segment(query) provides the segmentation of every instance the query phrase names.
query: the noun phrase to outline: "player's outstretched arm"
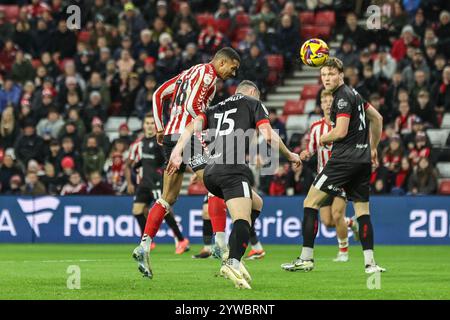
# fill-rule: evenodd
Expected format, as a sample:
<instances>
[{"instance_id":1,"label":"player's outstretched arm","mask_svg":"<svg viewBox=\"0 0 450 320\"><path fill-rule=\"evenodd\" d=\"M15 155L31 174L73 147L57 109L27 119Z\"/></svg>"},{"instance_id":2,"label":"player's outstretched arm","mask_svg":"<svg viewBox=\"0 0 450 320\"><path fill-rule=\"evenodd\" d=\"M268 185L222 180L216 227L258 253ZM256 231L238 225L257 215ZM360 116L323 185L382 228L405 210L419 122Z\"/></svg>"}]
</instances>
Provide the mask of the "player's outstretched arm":
<instances>
[{"instance_id":1,"label":"player's outstretched arm","mask_svg":"<svg viewBox=\"0 0 450 320\"><path fill-rule=\"evenodd\" d=\"M167 97L172 95L175 90L176 86L176 82L178 78L178 74L177 76L169 80L164 83L154 92L152 102L153 100L153 112L155 121L155 125L157 130L157 141L159 145L162 145L162 141L164 129L162 118L163 106L163 102Z\"/></svg>"},{"instance_id":2,"label":"player's outstretched arm","mask_svg":"<svg viewBox=\"0 0 450 320\"><path fill-rule=\"evenodd\" d=\"M183 133L177 143L171 154L167 168L167 173L170 175L174 174L180 167L182 162L182 152L185 146L190 140L194 132L201 132L203 127L204 119L202 116L199 116L184 129Z\"/></svg>"},{"instance_id":3,"label":"player's outstretched arm","mask_svg":"<svg viewBox=\"0 0 450 320\"><path fill-rule=\"evenodd\" d=\"M274 131L269 123L264 123L259 125L258 129L263 136L267 143L273 146L278 146L281 153L286 157L288 161L292 162L297 167L301 165L302 163L298 154L291 152L286 146L283 142L279 135Z\"/></svg>"},{"instance_id":4,"label":"player's outstretched arm","mask_svg":"<svg viewBox=\"0 0 450 320\"><path fill-rule=\"evenodd\" d=\"M378 159L377 148L379 143L381 139L383 119L382 115L371 105L369 103L365 112L367 117L370 122L370 137L371 153L372 163L376 168L378 165Z\"/></svg>"}]
</instances>

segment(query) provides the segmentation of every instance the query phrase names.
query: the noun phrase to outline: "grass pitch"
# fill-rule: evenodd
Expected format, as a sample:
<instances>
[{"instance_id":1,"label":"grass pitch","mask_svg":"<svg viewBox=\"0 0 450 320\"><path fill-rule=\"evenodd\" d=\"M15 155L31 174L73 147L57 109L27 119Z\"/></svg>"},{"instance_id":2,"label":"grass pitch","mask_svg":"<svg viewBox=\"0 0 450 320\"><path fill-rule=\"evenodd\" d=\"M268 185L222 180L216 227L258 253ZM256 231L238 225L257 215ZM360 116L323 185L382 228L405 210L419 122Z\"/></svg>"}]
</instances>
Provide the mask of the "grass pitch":
<instances>
[{"instance_id":1,"label":"grass pitch","mask_svg":"<svg viewBox=\"0 0 450 320\"><path fill-rule=\"evenodd\" d=\"M280 264L291 260L299 254L299 246L285 245L265 245L267 256L261 260L247 262L247 266L254 279L252 284L253 290L235 290L231 282L216 276L219 269L219 261L214 259L195 260L190 257L200 249L199 245L192 246L191 251L181 256L174 255L174 245L158 245L152 255L152 262L155 275L153 280L143 279L130 255L135 245L44 245L0 244L0 299L202 299L236 299L240 300L259 299L281 300L290 299L450 299L450 248L443 246L376 246L376 258L380 264L388 269L387 273L382 274L380 279L381 289L367 289L368 276L364 273L361 249L358 245L350 248L350 261L346 263L335 263L331 261L338 249L334 246L317 246L315 253L316 268L311 272L285 272L280 269ZM80 289L74 290L67 289L68 269L72 265L79 266L81 273Z\"/></svg>"}]
</instances>

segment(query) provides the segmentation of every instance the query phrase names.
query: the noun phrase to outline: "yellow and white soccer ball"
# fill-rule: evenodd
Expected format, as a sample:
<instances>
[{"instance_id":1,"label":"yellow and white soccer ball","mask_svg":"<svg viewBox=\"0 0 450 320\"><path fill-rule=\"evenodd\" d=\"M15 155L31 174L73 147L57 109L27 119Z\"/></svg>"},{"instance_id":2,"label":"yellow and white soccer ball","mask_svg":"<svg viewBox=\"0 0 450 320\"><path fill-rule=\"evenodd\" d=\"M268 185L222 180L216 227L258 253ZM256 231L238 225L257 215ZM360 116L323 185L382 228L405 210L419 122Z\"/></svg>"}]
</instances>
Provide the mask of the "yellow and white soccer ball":
<instances>
[{"instance_id":1,"label":"yellow and white soccer ball","mask_svg":"<svg viewBox=\"0 0 450 320\"><path fill-rule=\"evenodd\" d=\"M313 67L319 67L323 65L329 56L329 48L326 42L322 40L317 38L313 38L308 40L304 42L300 50L300 55L302 62L306 65Z\"/></svg>"}]
</instances>

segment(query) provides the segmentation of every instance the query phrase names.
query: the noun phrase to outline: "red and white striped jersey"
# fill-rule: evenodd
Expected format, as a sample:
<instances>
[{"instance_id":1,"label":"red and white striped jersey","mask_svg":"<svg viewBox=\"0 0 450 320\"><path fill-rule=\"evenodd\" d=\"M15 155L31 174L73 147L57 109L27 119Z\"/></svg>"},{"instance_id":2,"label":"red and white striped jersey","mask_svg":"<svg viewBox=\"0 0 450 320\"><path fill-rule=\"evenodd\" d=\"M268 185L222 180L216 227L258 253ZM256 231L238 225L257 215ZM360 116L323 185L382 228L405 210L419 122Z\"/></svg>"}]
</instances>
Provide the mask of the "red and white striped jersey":
<instances>
[{"instance_id":1,"label":"red and white striped jersey","mask_svg":"<svg viewBox=\"0 0 450 320\"><path fill-rule=\"evenodd\" d=\"M153 99L153 111L157 130L160 131L164 130L164 126L162 118L162 112L163 100L170 97L172 98L170 109L170 118L164 132L165 135L176 134L181 134L186 126L201 113L204 112L214 97L216 90L216 83L217 77L216 72L211 63L196 65L167 81L154 92Z\"/></svg>"},{"instance_id":2,"label":"red and white striped jersey","mask_svg":"<svg viewBox=\"0 0 450 320\"><path fill-rule=\"evenodd\" d=\"M320 137L325 134L332 130L332 126L326 122L325 118L323 118L317 121L316 121L311 125L310 129L308 146L308 150L311 155L312 156L317 153L318 159L318 173L320 173L323 169L331 156L331 146L320 146Z\"/></svg>"}]
</instances>

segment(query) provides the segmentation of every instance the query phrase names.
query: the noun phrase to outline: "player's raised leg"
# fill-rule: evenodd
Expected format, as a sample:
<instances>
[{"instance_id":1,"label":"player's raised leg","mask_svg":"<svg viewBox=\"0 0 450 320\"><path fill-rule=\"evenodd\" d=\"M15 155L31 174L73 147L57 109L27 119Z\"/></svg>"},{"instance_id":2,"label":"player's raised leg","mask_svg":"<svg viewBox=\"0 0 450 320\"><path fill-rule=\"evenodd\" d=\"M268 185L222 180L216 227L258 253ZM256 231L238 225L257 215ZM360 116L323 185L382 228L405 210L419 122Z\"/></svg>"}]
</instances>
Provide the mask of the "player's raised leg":
<instances>
[{"instance_id":1,"label":"player's raised leg","mask_svg":"<svg viewBox=\"0 0 450 320\"><path fill-rule=\"evenodd\" d=\"M349 244L348 239L348 226L344 218L345 216L346 202L343 198L339 197L334 197L333 202L331 208L331 212L334 223L336 227L336 231L339 248L338 256L332 261L339 262L347 262L349 258L348 255L348 248Z\"/></svg>"}]
</instances>

